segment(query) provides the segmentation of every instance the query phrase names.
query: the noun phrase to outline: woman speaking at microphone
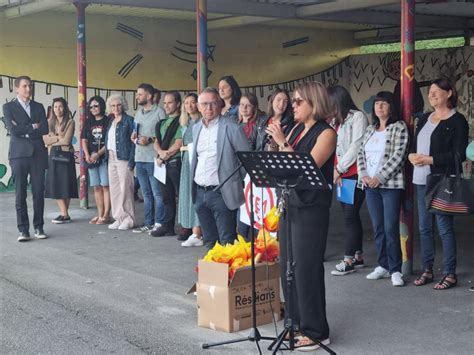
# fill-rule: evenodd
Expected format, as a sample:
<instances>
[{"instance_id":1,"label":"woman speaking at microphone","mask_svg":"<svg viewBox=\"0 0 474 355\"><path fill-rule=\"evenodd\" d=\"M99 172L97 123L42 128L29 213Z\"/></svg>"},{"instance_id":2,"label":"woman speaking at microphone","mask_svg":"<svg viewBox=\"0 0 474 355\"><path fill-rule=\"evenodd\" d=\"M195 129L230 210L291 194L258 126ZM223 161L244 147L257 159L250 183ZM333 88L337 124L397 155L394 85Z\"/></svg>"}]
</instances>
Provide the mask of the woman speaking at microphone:
<instances>
[{"instance_id":1,"label":"woman speaking at microphone","mask_svg":"<svg viewBox=\"0 0 474 355\"><path fill-rule=\"evenodd\" d=\"M325 253L329 221L329 213L332 197L332 184L328 189L320 190L310 190L296 189L291 191L289 198L289 216L281 217L279 229L281 277L284 285L286 277L286 263L287 223L291 223L291 229L293 256L295 267L291 309L293 314L286 314L285 317L291 316L294 321L295 330L299 330L326 345L329 344L329 328L326 317L326 308L323 259ZM328 183L332 183L333 165L336 142L336 132L325 122L333 115L326 88L320 82L309 82L300 85L295 89L292 103L296 126L285 136L278 122L269 124L266 131L273 139L277 146L276 150L286 152L309 152ZM296 346L299 351L311 351L320 347L310 339L304 336L299 336ZM289 297L285 293L285 300Z\"/></svg>"}]
</instances>

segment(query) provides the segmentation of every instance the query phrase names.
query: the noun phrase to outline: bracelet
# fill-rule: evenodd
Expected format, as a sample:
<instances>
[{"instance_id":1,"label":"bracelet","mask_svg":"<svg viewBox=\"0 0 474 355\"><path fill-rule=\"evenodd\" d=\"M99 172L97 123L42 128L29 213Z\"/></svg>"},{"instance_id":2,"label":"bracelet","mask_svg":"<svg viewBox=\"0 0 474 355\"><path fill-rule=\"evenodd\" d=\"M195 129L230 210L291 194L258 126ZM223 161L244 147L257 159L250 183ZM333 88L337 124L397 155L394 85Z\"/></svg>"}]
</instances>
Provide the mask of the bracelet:
<instances>
[{"instance_id":1,"label":"bracelet","mask_svg":"<svg viewBox=\"0 0 474 355\"><path fill-rule=\"evenodd\" d=\"M288 147L289 147L289 145L287 141L284 141L283 143L279 145L279 149L282 150Z\"/></svg>"}]
</instances>

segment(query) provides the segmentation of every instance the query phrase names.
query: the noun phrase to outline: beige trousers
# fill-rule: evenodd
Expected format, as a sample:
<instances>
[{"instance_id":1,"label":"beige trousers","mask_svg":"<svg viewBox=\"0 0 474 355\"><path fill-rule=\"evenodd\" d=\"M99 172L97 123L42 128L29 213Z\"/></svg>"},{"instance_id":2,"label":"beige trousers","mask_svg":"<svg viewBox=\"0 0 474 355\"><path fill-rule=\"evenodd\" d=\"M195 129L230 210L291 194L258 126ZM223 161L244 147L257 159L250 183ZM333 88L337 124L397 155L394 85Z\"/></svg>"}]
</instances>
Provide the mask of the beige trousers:
<instances>
[{"instance_id":1,"label":"beige trousers","mask_svg":"<svg viewBox=\"0 0 474 355\"><path fill-rule=\"evenodd\" d=\"M130 229L133 227L135 222L134 211L133 171L128 170L128 161L122 160L118 160L115 151L109 150L108 167L109 183L112 215L114 219L122 224L127 223Z\"/></svg>"}]
</instances>

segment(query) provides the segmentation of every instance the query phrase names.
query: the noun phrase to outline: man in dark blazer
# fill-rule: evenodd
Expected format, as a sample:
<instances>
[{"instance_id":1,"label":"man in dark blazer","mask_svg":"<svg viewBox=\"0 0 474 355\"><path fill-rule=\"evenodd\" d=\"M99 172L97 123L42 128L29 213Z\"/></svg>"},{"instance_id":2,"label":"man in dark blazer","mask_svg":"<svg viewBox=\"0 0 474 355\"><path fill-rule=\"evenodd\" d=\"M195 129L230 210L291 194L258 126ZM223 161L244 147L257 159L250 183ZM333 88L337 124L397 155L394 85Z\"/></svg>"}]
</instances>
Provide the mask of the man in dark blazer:
<instances>
[{"instance_id":1,"label":"man in dark blazer","mask_svg":"<svg viewBox=\"0 0 474 355\"><path fill-rule=\"evenodd\" d=\"M17 222L19 233L18 242L30 241L28 213L26 199L27 195L28 175L30 178L34 212L33 223L36 239L47 239L43 229L45 171L47 167L48 153L43 141L42 136L48 133L48 124L43 105L31 100L32 90L32 83L30 78L26 76L20 76L14 81L17 98L3 105L3 110L6 126L10 134L9 160L15 185Z\"/></svg>"},{"instance_id":2,"label":"man in dark blazer","mask_svg":"<svg viewBox=\"0 0 474 355\"><path fill-rule=\"evenodd\" d=\"M244 167L229 178L219 191L214 191L215 187L228 178L240 164L236 154L237 151L250 151L251 147L242 128L234 119L220 116L222 102L217 91L212 88L206 88L200 93L198 101L198 108L204 118L193 126L193 138L194 146L191 165L192 193L192 199L201 225L205 246L209 249L213 247L218 240L222 245L234 242L236 235L237 210L244 203L243 180L245 173Z\"/></svg>"}]
</instances>

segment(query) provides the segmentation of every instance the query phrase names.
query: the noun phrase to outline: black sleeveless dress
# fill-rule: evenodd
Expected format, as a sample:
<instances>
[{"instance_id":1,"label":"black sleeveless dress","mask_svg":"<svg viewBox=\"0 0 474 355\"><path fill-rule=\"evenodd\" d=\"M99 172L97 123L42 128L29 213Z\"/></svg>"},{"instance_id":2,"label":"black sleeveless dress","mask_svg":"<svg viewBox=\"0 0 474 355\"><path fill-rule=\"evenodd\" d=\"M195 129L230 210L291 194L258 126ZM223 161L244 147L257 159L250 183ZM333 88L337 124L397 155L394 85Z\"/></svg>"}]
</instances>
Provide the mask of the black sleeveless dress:
<instances>
[{"instance_id":1,"label":"black sleeveless dress","mask_svg":"<svg viewBox=\"0 0 474 355\"><path fill-rule=\"evenodd\" d=\"M283 216L280 221L279 235L280 241L280 265L281 277L286 301L288 297L286 290L286 265L287 257L286 253L287 241L286 229L288 220L291 228L293 255L295 263L295 270L292 297L292 317L296 326L310 336L321 340L329 337L329 328L326 317L326 308L324 274L324 267L323 263L327 239L329 220L329 210L332 199L332 180L334 156L331 156L324 165L320 168L327 182L331 187L325 190L312 190L296 189L291 191L289 199L289 218ZM318 121L297 143L294 150L300 152L311 152L320 134L327 129L333 129L323 121ZM290 145L294 145L295 141L304 128L302 124L294 130L288 140Z\"/></svg>"}]
</instances>

